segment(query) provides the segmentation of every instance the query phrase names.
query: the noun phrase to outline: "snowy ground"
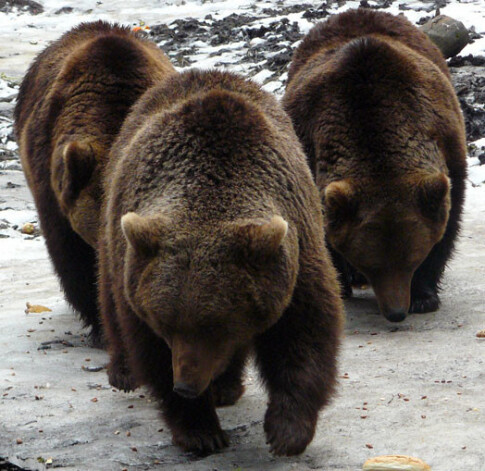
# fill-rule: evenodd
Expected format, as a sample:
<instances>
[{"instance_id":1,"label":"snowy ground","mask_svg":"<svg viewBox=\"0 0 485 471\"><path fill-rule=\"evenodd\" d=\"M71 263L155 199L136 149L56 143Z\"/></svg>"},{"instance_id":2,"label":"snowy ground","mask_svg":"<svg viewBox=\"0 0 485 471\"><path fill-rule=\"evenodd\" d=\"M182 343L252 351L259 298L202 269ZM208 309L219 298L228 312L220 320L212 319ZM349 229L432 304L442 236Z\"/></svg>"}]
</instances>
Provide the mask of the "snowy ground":
<instances>
[{"instance_id":1,"label":"snowy ground","mask_svg":"<svg viewBox=\"0 0 485 471\"><path fill-rule=\"evenodd\" d=\"M346 0L335 2L309 1L304 5L294 0L271 2L248 0L194 1L139 0L126 7L127 1L62 0L39 1L44 11L35 15L0 0L0 469L10 469L1 457L26 469L133 470L151 469L184 470L359 470L367 457L389 453L415 454L428 461L434 471L485 471L484 340L475 339L475 332L485 328L485 163L485 127L476 126L474 142L470 142L469 179L464 229L457 254L446 275L442 309L438 313L411 317L397 328L378 317L372 296L365 292L347 304L348 321L341 363L342 378L339 396L322 415L318 434L306 453L297 459L274 459L267 451L261 426L266 400L250 369L247 380L248 392L237 406L221 412L223 427L229 431L233 444L226 452L198 460L173 448L153 405L142 391L128 396L110 389L104 371L90 371L90 367L104 365L106 353L85 347L82 332L61 295L40 234L23 234L20 229L29 221L37 229L37 215L21 171L12 131L12 110L19 82L34 55L78 22L103 19L145 28L180 69L187 66L227 68L258 80L267 90L282 95L290 53L315 22L360 3ZM485 0L466 0L441 2L441 13L455 17L482 36L460 54L485 55ZM474 92L457 87L462 99L470 101L470 116L484 113L480 89L485 86L484 67L457 68L456 81L464 73ZM368 1L393 13L403 13L414 23L434 15L436 1ZM25 302L48 306L52 311L39 314L24 314Z\"/></svg>"}]
</instances>

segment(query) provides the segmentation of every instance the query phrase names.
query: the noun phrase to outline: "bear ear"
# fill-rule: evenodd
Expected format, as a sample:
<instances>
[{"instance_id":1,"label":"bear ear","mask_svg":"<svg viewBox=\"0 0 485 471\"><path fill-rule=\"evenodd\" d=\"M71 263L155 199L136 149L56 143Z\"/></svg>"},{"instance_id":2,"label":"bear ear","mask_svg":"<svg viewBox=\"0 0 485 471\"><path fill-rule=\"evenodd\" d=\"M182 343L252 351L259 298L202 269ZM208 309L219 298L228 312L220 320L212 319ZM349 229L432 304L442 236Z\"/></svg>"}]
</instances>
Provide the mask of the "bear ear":
<instances>
[{"instance_id":1,"label":"bear ear","mask_svg":"<svg viewBox=\"0 0 485 471\"><path fill-rule=\"evenodd\" d=\"M449 208L450 200L450 192L451 186L450 179L443 173L437 173L426 177L418 184L417 194L418 204L420 209L424 216L434 220L440 219L446 216Z\"/></svg>"},{"instance_id":2,"label":"bear ear","mask_svg":"<svg viewBox=\"0 0 485 471\"><path fill-rule=\"evenodd\" d=\"M325 217L329 223L334 224L354 216L357 211L357 201L355 197L355 191L350 181L348 180L340 180L332 182L325 188L324 195Z\"/></svg>"},{"instance_id":3,"label":"bear ear","mask_svg":"<svg viewBox=\"0 0 485 471\"><path fill-rule=\"evenodd\" d=\"M65 207L69 207L72 202L77 199L80 193L86 186L94 170L96 163L96 159L94 151L90 144L80 141L72 141L64 146L62 153L63 167L61 197L61 202Z\"/></svg>"},{"instance_id":4,"label":"bear ear","mask_svg":"<svg viewBox=\"0 0 485 471\"><path fill-rule=\"evenodd\" d=\"M141 216L133 212L130 212L121 217L121 227L124 235L128 243L138 254L145 256L154 256L161 246L162 239L168 228L170 223L170 219L163 215L149 216Z\"/></svg>"},{"instance_id":5,"label":"bear ear","mask_svg":"<svg viewBox=\"0 0 485 471\"><path fill-rule=\"evenodd\" d=\"M249 255L255 255L259 256L266 255L271 255L277 252L277 251L282 244L288 232L288 223L281 216L275 215L270 220L265 222L251 221L232 224L239 245L245 248Z\"/></svg>"}]
</instances>

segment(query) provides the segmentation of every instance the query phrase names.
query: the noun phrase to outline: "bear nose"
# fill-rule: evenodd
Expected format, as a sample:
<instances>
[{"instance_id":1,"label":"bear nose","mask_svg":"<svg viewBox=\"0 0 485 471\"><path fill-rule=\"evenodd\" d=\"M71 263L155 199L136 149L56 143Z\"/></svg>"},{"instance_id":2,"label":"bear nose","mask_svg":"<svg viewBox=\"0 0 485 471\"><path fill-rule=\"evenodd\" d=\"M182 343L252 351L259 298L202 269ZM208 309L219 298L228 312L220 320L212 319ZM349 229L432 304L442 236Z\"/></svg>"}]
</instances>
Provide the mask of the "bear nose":
<instances>
[{"instance_id":1,"label":"bear nose","mask_svg":"<svg viewBox=\"0 0 485 471\"><path fill-rule=\"evenodd\" d=\"M407 316L407 312L403 309L392 309L384 313L385 317L391 322L402 322Z\"/></svg>"},{"instance_id":2,"label":"bear nose","mask_svg":"<svg viewBox=\"0 0 485 471\"><path fill-rule=\"evenodd\" d=\"M173 391L179 395L187 399L194 399L198 395L197 391L194 387L182 382L177 382L174 386Z\"/></svg>"}]
</instances>

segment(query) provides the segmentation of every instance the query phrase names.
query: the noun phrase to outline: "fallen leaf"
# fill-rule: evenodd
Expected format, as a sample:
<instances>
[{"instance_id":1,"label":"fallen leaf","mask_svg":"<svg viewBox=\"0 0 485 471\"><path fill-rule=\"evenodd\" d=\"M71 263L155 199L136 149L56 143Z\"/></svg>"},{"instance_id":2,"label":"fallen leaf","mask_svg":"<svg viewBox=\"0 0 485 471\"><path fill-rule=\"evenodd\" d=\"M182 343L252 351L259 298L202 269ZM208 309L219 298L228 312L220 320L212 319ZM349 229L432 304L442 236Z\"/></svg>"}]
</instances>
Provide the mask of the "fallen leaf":
<instances>
[{"instance_id":1,"label":"fallen leaf","mask_svg":"<svg viewBox=\"0 0 485 471\"><path fill-rule=\"evenodd\" d=\"M483 330L481 330L477 332L476 337L481 338L485 338L485 329Z\"/></svg>"},{"instance_id":2,"label":"fallen leaf","mask_svg":"<svg viewBox=\"0 0 485 471\"><path fill-rule=\"evenodd\" d=\"M27 309L25 311L26 314L31 313L36 313L49 312L53 311L49 308L41 305L31 305L28 301L26 304Z\"/></svg>"}]
</instances>

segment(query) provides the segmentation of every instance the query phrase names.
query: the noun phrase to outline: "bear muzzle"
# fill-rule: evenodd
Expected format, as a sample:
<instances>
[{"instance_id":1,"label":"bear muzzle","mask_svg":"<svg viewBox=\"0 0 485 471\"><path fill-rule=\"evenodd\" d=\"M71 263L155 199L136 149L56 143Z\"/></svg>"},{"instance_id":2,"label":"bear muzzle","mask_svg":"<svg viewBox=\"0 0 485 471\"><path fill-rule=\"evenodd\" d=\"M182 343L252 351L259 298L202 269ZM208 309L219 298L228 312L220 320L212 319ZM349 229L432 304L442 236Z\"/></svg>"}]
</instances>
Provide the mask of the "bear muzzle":
<instances>
[{"instance_id":1,"label":"bear muzzle","mask_svg":"<svg viewBox=\"0 0 485 471\"><path fill-rule=\"evenodd\" d=\"M192 341L188 342L179 337L174 337L171 344L172 350L173 386L173 391L183 397L191 399L195 398L202 394L210 384L213 378L215 373L219 368L220 361L215 358L214 351L206 344L199 341Z\"/></svg>"},{"instance_id":2,"label":"bear muzzle","mask_svg":"<svg viewBox=\"0 0 485 471\"><path fill-rule=\"evenodd\" d=\"M193 385L189 385L185 383L181 382L176 382L173 387L173 391L179 395L187 399L192 399L196 398L199 394L197 390Z\"/></svg>"},{"instance_id":3,"label":"bear muzzle","mask_svg":"<svg viewBox=\"0 0 485 471\"><path fill-rule=\"evenodd\" d=\"M410 293L412 274L396 274L383 276L376 280L370 280L374 289L379 307L380 312L391 322L402 322L407 316L410 306Z\"/></svg>"}]
</instances>

